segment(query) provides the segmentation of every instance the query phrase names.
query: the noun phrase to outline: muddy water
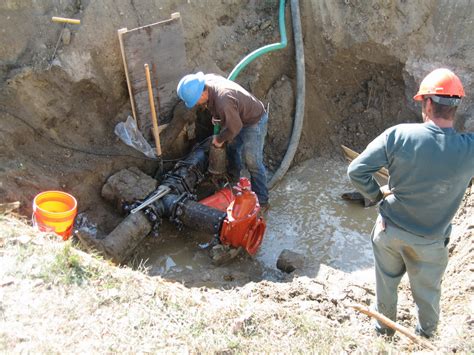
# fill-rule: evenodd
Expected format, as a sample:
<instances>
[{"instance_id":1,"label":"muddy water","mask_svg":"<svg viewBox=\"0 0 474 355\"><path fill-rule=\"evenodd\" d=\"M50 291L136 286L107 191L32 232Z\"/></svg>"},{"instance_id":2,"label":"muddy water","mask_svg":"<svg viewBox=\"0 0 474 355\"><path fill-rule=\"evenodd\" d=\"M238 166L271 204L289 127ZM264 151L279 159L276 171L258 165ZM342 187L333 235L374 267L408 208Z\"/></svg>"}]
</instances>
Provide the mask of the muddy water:
<instances>
[{"instance_id":1,"label":"muddy water","mask_svg":"<svg viewBox=\"0 0 474 355\"><path fill-rule=\"evenodd\" d=\"M373 262L370 243L370 234L377 212L375 207L364 208L361 204L344 201L340 197L344 192L355 191L346 175L347 164L343 162L315 159L307 161L289 173L281 183L271 192L272 207L267 217L267 230L264 241L258 257L265 265L274 266L282 249L289 249L302 254L306 256L308 266L316 269L316 265L322 263L347 272L354 272L368 269L372 267Z\"/></svg>"},{"instance_id":2,"label":"muddy water","mask_svg":"<svg viewBox=\"0 0 474 355\"><path fill-rule=\"evenodd\" d=\"M314 159L306 162L290 171L284 179L271 193L271 210L266 214L267 229L262 246L255 258L243 257L224 267L215 267L211 264L206 250L199 247L209 241L209 236L197 234L188 230L180 232L165 222L161 229L162 237L154 240L150 238L136 256L137 263L143 259L151 275L158 275L195 285L201 284L208 285L217 278L246 281L279 278L275 267L278 256L284 248L306 255L304 274L314 277L321 263L363 278L373 265L369 236L376 214L376 207L366 208L359 204L346 202L340 198L342 193L354 190L346 175L347 164L343 162Z\"/></svg>"}]
</instances>

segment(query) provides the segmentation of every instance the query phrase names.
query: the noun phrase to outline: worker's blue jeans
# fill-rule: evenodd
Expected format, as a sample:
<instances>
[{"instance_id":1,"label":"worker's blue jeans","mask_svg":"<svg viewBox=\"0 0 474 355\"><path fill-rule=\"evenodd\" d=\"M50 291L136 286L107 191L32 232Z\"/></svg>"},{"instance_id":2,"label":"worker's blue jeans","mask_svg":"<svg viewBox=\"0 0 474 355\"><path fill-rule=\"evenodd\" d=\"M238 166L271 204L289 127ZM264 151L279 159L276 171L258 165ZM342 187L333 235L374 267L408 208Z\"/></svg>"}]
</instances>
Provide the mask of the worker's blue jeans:
<instances>
[{"instance_id":1,"label":"worker's blue jeans","mask_svg":"<svg viewBox=\"0 0 474 355\"><path fill-rule=\"evenodd\" d=\"M240 177L241 170L243 169L242 156L246 167L250 174L252 189L257 195L260 204L264 204L268 203L268 195L266 171L263 161L263 149L267 130L268 114L265 112L258 123L250 126L243 127L237 136L227 145L228 167L229 174L233 177Z\"/></svg>"},{"instance_id":2,"label":"worker's blue jeans","mask_svg":"<svg viewBox=\"0 0 474 355\"><path fill-rule=\"evenodd\" d=\"M413 297L418 309L418 320L417 331L426 336L432 336L438 323L439 317L439 309L441 290L441 281L448 262L448 249L445 245L445 240L430 240L413 234L395 225L389 221L385 221L386 226L384 231L382 227L382 218L379 214L372 233L372 243L375 261L377 310L392 320L396 322L397 302L397 289L403 275L407 272ZM382 323L377 323L376 328L383 333L391 333Z\"/></svg>"}]
</instances>

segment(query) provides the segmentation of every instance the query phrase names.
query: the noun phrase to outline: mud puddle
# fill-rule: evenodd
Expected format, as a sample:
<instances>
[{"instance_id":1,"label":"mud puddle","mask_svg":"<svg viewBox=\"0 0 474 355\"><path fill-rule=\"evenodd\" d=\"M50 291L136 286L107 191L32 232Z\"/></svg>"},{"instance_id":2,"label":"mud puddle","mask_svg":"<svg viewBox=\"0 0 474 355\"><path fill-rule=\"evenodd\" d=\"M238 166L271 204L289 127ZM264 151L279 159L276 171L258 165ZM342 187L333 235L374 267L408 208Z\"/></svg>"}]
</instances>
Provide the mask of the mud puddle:
<instances>
[{"instance_id":1,"label":"mud puddle","mask_svg":"<svg viewBox=\"0 0 474 355\"><path fill-rule=\"evenodd\" d=\"M272 208L267 216L267 231L260 251L257 257L265 266L274 267L281 250L288 249L306 255L307 275L312 277L317 271L317 265L324 264L348 273L362 274L373 266L373 262L370 241L370 234L377 212L376 207L364 208L361 204L344 201L340 197L344 192L355 191L346 175L347 164L343 162L317 159L307 161L291 171L285 178L272 192L271 196Z\"/></svg>"},{"instance_id":2,"label":"mud puddle","mask_svg":"<svg viewBox=\"0 0 474 355\"><path fill-rule=\"evenodd\" d=\"M286 248L306 256L305 269L300 273L311 277L316 276L319 264L324 264L351 274L357 278L365 278L373 263L369 236L376 216L376 207L365 208L361 205L345 201L340 198L342 193L354 190L346 175L347 164L343 162L318 159L312 159L291 170L285 178L271 193L271 210L266 214L267 229L261 249L254 258L244 256L225 266L213 266L206 250L201 247L210 240L209 236L186 230L179 232L168 223L164 223L161 229L161 238L149 239L135 257L135 263L147 267L149 275L158 275L190 285L221 286L224 282L231 286L246 282L267 279L275 280L280 278L281 274L276 268L276 262L282 250Z\"/></svg>"}]
</instances>

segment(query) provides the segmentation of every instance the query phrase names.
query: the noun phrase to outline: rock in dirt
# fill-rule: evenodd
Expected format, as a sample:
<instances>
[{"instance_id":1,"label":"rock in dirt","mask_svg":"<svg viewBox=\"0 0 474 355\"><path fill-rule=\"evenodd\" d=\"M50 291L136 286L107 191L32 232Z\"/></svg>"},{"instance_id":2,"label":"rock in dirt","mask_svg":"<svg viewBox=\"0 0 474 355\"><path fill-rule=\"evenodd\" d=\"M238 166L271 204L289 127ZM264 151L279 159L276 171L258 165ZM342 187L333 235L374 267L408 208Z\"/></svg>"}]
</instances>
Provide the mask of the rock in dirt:
<instances>
[{"instance_id":1,"label":"rock in dirt","mask_svg":"<svg viewBox=\"0 0 474 355\"><path fill-rule=\"evenodd\" d=\"M276 265L278 269L285 272L290 273L297 269L302 269L304 265L304 256L298 253L285 249L281 252L277 261L277 265Z\"/></svg>"},{"instance_id":2,"label":"rock in dirt","mask_svg":"<svg viewBox=\"0 0 474 355\"><path fill-rule=\"evenodd\" d=\"M141 199L143 199L156 189L158 182L135 167L130 168L121 170L110 177L104 185L101 193L103 198L114 204L120 209L122 201L131 202Z\"/></svg>"},{"instance_id":3,"label":"rock in dirt","mask_svg":"<svg viewBox=\"0 0 474 355\"><path fill-rule=\"evenodd\" d=\"M209 251L212 262L215 266L220 266L228 263L242 253L243 249L241 248L234 248L221 244L215 245L217 246L212 247L210 251Z\"/></svg>"}]
</instances>

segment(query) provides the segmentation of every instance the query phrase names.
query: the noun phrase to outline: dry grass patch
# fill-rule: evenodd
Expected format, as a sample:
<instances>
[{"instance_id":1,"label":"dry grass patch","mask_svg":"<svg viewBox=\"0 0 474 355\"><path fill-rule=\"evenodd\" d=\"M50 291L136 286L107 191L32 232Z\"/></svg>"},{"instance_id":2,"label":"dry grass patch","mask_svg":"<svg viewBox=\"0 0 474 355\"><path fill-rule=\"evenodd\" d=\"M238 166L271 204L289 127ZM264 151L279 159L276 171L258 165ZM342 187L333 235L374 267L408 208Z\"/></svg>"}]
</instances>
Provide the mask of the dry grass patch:
<instances>
[{"instance_id":1,"label":"dry grass patch","mask_svg":"<svg viewBox=\"0 0 474 355\"><path fill-rule=\"evenodd\" d=\"M275 283L266 281L248 284L238 289L228 290L201 288L189 288L125 267L119 268L95 256L80 251L70 242L62 242L56 236L35 231L18 218L0 216L0 351L9 352L62 353L146 352L179 353L301 353L316 352L325 353L422 350L407 340L396 336L392 339L375 337L370 319L344 307L344 300L362 302L370 297L362 287L346 287L339 279L335 285L308 278L299 278L290 283Z\"/></svg>"}]
</instances>

